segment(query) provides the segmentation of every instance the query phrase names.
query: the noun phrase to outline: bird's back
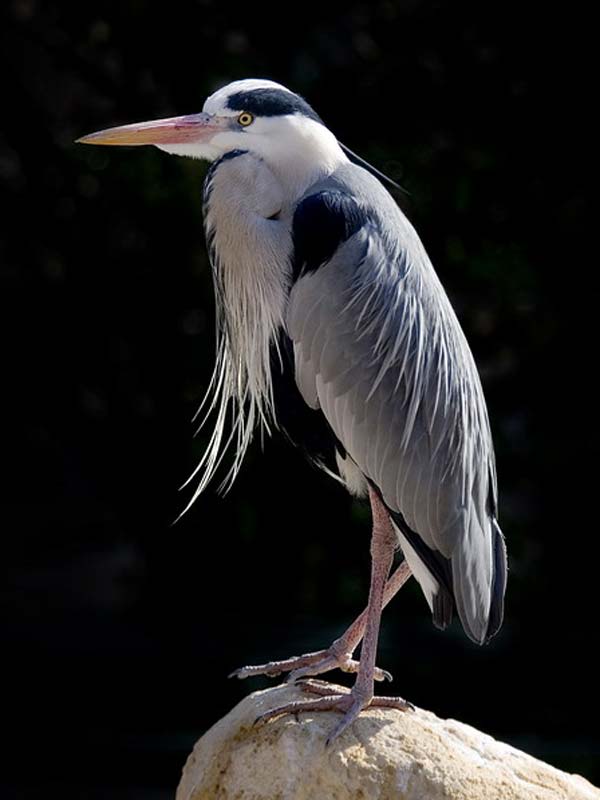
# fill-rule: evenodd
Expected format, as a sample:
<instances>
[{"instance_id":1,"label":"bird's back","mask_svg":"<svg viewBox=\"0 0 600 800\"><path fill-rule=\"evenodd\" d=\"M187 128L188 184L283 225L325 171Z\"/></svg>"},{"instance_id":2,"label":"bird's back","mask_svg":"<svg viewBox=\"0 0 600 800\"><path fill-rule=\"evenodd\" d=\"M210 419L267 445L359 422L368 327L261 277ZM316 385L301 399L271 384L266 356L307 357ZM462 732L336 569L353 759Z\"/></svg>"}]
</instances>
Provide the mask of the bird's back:
<instances>
[{"instance_id":1,"label":"bird's back","mask_svg":"<svg viewBox=\"0 0 600 800\"><path fill-rule=\"evenodd\" d=\"M343 453L380 493L396 525L403 550L430 603L437 625L446 626L455 606L468 635L481 643L493 635L501 624L506 574L505 546L496 519L496 478L492 441L483 392L473 357L453 310L415 230L380 183L363 169L350 163L310 188L298 205L293 222L295 281L290 296L286 327L294 347L296 384L308 405L322 411Z\"/></svg>"}]
</instances>

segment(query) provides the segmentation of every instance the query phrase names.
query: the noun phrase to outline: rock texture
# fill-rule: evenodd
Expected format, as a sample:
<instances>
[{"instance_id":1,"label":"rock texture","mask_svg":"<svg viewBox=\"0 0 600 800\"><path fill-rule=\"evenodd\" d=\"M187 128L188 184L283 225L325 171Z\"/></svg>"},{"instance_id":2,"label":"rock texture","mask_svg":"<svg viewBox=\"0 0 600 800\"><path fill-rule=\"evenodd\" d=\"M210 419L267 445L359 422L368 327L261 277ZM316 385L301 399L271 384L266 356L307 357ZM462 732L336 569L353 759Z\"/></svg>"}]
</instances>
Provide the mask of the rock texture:
<instances>
[{"instance_id":1,"label":"rock texture","mask_svg":"<svg viewBox=\"0 0 600 800\"><path fill-rule=\"evenodd\" d=\"M324 744L327 735L339 717L335 712L303 713L298 716L277 718L265 724L253 727L256 717L267 710L305 695L295 686L281 686L249 695L199 740L185 766L175 800L600 800L600 791L580 776L564 773L467 725L451 720L443 720L424 710L404 713L387 709L368 710L328 749Z\"/></svg>"}]
</instances>

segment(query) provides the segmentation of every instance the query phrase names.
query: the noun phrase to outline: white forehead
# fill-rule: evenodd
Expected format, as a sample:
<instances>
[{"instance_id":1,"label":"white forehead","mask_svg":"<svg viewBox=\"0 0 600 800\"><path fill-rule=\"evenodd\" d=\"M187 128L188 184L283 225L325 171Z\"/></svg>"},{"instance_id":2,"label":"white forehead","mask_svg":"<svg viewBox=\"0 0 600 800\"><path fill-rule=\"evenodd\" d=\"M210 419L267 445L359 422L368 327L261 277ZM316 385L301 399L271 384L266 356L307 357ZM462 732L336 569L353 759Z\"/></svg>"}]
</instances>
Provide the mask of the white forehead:
<instances>
[{"instance_id":1,"label":"white forehead","mask_svg":"<svg viewBox=\"0 0 600 800\"><path fill-rule=\"evenodd\" d=\"M257 89L277 89L293 94L287 87L273 81L265 79L244 79L232 82L221 88L208 97L205 102L203 108L204 112L212 114L220 114L235 115L240 112L233 111L227 108L227 101L230 95L240 92L245 92Z\"/></svg>"}]
</instances>

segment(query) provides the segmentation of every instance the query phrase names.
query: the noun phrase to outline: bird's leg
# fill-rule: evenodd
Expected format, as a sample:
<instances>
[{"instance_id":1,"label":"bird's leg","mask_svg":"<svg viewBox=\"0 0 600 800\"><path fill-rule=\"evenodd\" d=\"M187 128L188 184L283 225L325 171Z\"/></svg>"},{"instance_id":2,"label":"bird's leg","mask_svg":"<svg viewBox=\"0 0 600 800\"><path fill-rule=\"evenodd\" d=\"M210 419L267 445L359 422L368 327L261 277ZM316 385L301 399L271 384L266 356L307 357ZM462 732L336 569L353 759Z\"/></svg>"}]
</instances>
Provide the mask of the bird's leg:
<instances>
[{"instance_id":1,"label":"bird's leg","mask_svg":"<svg viewBox=\"0 0 600 800\"><path fill-rule=\"evenodd\" d=\"M334 641L328 649L316 654L321 655L314 663L296 667L287 678L291 682L307 677L317 675L337 667L348 673L357 673L360 662L352 658L354 651L363 638L366 629L369 606L369 604L340 638ZM383 594L382 611L412 574L405 560L396 569L386 583ZM388 671L375 667L374 679L380 681L384 679L391 681L392 677Z\"/></svg>"},{"instance_id":2,"label":"bird's leg","mask_svg":"<svg viewBox=\"0 0 600 800\"><path fill-rule=\"evenodd\" d=\"M381 705L406 710L412 706L400 698L378 698L374 696L375 662L381 614L383 606L385 585L392 563L397 539L385 506L375 491L369 488L369 493L373 517L373 529L371 545L372 566L371 571L371 581L365 623L360 662L358 666L356 681L351 691L343 693L329 691L320 684L308 685L308 690L322 695L319 699L296 701L271 710L258 718L257 722L263 722L280 715L305 711L334 710L341 712L345 715L328 738L328 745L347 728L365 707Z\"/></svg>"},{"instance_id":3,"label":"bird's leg","mask_svg":"<svg viewBox=\"0 0 600 800\"><path fill-rule=\"evenodd\" d=\"M363 638L367 619L367 607L354 621L343 634L326 649L300 656L261 665L243 667L231 673L231 677L245 678L259 675L276 676L285 672L289 673L286 681L293 682L301 678L318 675L337 668L349 673L358 672L359 661L352 658L354 651ZM402 587L411 575L407 562L403 561L395 570L385 585L382 607L383 609ZM391 680L390 673L375 666L374 680Z\"/></svg>"}]
</instances>

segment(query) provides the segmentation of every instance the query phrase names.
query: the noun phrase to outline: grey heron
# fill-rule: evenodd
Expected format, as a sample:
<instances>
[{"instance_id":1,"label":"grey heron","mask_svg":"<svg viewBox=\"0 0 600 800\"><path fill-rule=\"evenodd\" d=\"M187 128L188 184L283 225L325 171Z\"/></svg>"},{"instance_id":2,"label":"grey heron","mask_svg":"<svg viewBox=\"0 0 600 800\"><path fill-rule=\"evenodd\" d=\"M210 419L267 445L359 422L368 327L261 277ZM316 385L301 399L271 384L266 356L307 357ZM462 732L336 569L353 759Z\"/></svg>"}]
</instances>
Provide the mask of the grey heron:
<instances>
[{"instance_id":1,"label":"grey heron","mask_svg":"<svg viewBox=\"0 0 600 800\"><path fill-rule=\"evenodd\" d=\"M226 483L235 479L255 430L279 428L315 462L359 497L368 497L372 508L371 579L367 608L340 638L325 650L235 671L238 677L287 672L315 696L270 711L264 719L292 711L336 709L344 714L329 740L339 735L365 707L379 705L407 709L411 705L400 698L374 696L374 682L391 676L375 665L381 610L412 574L418 580L437 626L445 629L456 612L468 637L485 644L501 627L507 574L506 549L497 518L497 485L494 453L486 405L474 359L455 314L417 233L385 187L385 177L342 146L303 97L269 80L248 79L231 83L208 97L201 113L112 128L77 140L92 145L153 145L168 153L212 161L204 183L204 222L215 287L218 327L216 364L204 404L209 417L214 412L215 426L205 455L195 472L201 475L193 500L203 491L229 449L234 453ZM358 674L351 690L342 695L313 677L336 667ZM394 553L399 546L405 559L392 573ZM234 421L230 431L225 420L232 409ZM360 661L351 657L362 640Z\"/></svg>"}]
</instances>

